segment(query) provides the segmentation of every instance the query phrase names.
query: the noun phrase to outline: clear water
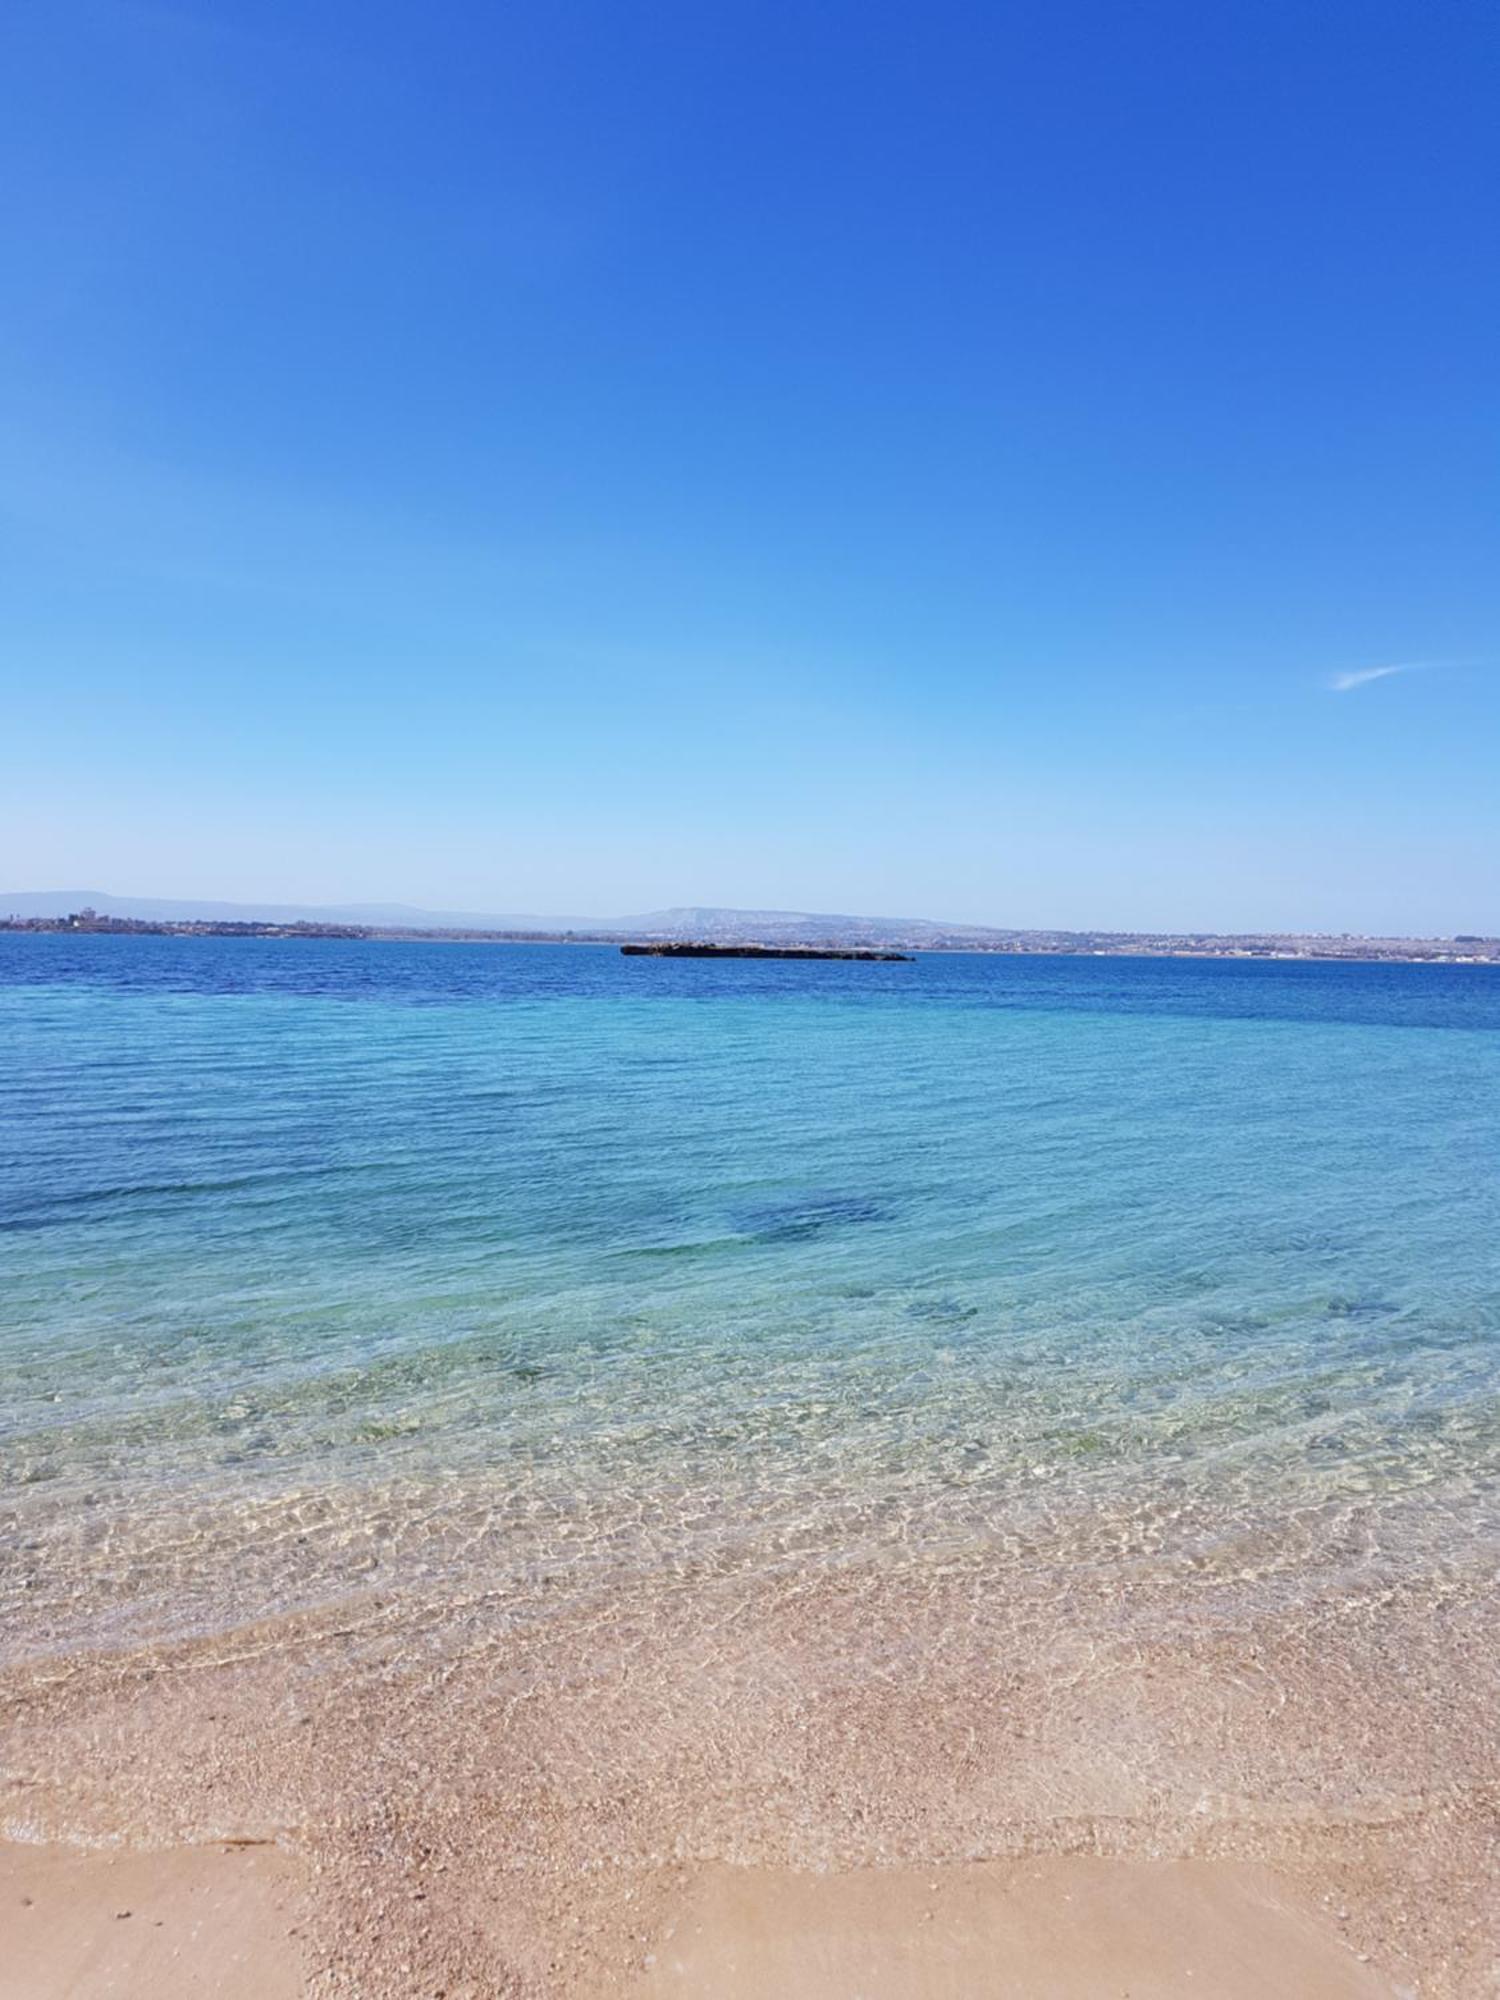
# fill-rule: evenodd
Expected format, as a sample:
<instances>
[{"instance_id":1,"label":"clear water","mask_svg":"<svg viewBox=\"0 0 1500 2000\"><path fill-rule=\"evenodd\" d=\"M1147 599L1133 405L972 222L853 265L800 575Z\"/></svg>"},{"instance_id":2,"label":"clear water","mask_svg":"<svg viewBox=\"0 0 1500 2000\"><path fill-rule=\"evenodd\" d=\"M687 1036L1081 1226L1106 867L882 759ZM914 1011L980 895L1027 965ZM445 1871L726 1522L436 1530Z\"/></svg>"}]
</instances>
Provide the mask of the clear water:
<instances>
[{"instance_id":1,"label":"clear water","mask_svg":"<svg viewBox=\"0 0 1500 2000\"><path fill-rule=\"evenodd\" d=\"M333 1599L356 1582L487 1585L556 1604L625 1571L688 1576L868 1562L932 1569L976 1551L1054 1568L1165 1564L1272 1595L1309 1564L1393 1576L1454 1561L1493 1528L1500 1423L1500 972L1471 968L941 956L903 965L632 961L606 949L220 940L0 937L0 1483L5 1491L7 1644L14 1656L141 1631L190 1633Z\"/></svg>"}]
</instances>

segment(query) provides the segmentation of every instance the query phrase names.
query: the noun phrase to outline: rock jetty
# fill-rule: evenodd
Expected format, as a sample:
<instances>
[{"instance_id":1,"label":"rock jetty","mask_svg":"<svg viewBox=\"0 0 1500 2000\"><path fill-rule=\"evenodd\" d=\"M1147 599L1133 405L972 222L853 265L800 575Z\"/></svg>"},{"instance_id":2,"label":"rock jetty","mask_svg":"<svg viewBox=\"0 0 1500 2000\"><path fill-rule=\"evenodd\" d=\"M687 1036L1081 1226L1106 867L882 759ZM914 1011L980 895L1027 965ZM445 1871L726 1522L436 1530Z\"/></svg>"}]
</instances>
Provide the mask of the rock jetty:
<instances>
[{"instance_id":1,"label":"rock jetty","mask_svg":"<svg viewBox=\"0 0 1500 2000\"><path fill-rule=\"evenodd\" d=\"M682 958L718 958L895 962L912 962L914 954L892 951L785 946L739 945L680 942L626 943L620 947L622 955Z\"/></svg>"}]
</instances>

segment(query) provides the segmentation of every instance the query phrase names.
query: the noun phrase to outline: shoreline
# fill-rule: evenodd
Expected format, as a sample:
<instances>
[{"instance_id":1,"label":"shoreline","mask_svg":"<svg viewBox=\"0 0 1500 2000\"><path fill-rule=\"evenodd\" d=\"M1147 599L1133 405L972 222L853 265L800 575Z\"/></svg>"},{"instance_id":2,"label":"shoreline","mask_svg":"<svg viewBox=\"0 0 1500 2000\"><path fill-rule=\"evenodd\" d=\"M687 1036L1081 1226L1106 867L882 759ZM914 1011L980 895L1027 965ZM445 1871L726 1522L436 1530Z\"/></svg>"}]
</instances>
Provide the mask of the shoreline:
<instances>
[{"instance_id":1,"label":"shoreline","mask_svg":"<svg viewBox=\"0 0 1500 2000\"><path fill-rule=\"evenodd\" d=\"M955 1864L818 1871L706 1864L682 1869L639 1895L653 1913L617 1949L616 1968L566 1990L581 2000L708 2000L925 2000L1097 1999L1140 1994L1156 2000L1258 2000L1269 1989L1297 1994L1299 2000L1397 2000L1411 1991L1356 1952L1333 1913L1282 1872L1245 1862L1052 1856ZM309 1871L297 1856L269 1843L94 1849L0 1843L0 2000L308 2000L316 1982L304 1938ZM360 1990L397 1996L386 1983Z\"/></svg>"},{"instance_id":2,"label":"shoreline","mask_svg":"<svg viewBox=\"0 0 1500 2000\"><path fill-rule=\"evenodd\" d=\"M1268 1990L1312 2000L1477 2000L1492 1990L1494 1617L1483 1597L1436 1582L1334 1597L1246 1620L1131 1631L1103 1603L1050 1606L1046 1589L936 1604L927 1588L862 1570L818 1585L606 1597L520 1624L407 1592L119 1654L61 1653L6 1672L8 1819L30 1844L0 1850L0 2000L422 2000L422 1996L554 2000L1109 2000L1256 2000Z\"/></svg>"},{"instance_id":3,"label":"shoreline","mask_svg":"<svg viewBox=\"0 0 1500 2000\"><path fill-rule=\"evenodd\" d=\"M722 942L656 938L630 933L532 933L432 931L338 926L119 920L76 926L65 920L0 918L0 936L171 938L179 941L424 944L559 947L611 950L633 956L906 960L918 957L972 957L989 959L1120 960L1292 965L1500 967L1500 940L1484 939L1485 952L1454 952L1448 939L1361 940L1367 944L1433 948L1398 950L1294 950L1274 948L1283 942L1323 943L1322 938L1250 934L1224 949L1195 949L1164 935L1158 944L1152 934L1132 935L1126 942L1089 945L1083 938L1070 944L929 942L918 939L876 943L823 937L794 942L748 938Z\"/></svg>"}]
</instances>

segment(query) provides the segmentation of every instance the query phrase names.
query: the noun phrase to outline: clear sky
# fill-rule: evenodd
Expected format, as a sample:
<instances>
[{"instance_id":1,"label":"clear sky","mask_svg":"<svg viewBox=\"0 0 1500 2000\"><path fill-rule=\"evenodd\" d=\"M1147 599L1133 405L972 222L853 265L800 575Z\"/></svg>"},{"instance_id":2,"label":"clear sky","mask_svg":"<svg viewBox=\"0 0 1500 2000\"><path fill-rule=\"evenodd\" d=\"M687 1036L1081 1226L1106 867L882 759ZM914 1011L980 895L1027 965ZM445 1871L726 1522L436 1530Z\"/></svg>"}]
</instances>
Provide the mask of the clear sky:
<instances>
[{"instance_id":1,"label":"clear sky","mask_svg":"<svg viewBox=\"0 0 1500 2000\"><path fill-rule=\"evenodd\" d=\"M1 887L609 914L693 901L1036 924L1500 930L1500 17L1490 0L931 0L899 7L863 0L9 0L0 34Z\"/></svg>"}]
</instances>

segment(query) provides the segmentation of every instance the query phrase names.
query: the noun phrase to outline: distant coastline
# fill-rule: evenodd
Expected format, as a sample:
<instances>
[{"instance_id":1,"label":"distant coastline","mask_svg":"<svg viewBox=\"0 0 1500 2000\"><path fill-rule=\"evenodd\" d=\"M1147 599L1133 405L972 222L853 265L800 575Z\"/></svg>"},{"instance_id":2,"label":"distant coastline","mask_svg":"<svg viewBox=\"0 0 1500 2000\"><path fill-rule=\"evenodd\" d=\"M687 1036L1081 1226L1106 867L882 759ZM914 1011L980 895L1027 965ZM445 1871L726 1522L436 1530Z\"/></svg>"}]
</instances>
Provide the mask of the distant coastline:
<instances>
[{"instance_id":1,"label":"distant coastline","mask_svg":"<svg viewBox=\"0 0 1500 2000\"><path fill-rule=\"evenodd\" d=\"M1280 933L1156 933L1044 930L990 930L918 920L798 917L784 913L718 911L664 912L661 918L579 929L387 924L295 919L170 918L120 915L87 906L63 914L0 914L0 933L372 941L389 940L523 944L580 944L727 954L742 950L800 955L860 952L933 953L969 952L1029 956L1097 956L1380 963L1500 964L1500 937L1460 934L1449 937L1390 937Z\"/></svg>"}]
</instances>

